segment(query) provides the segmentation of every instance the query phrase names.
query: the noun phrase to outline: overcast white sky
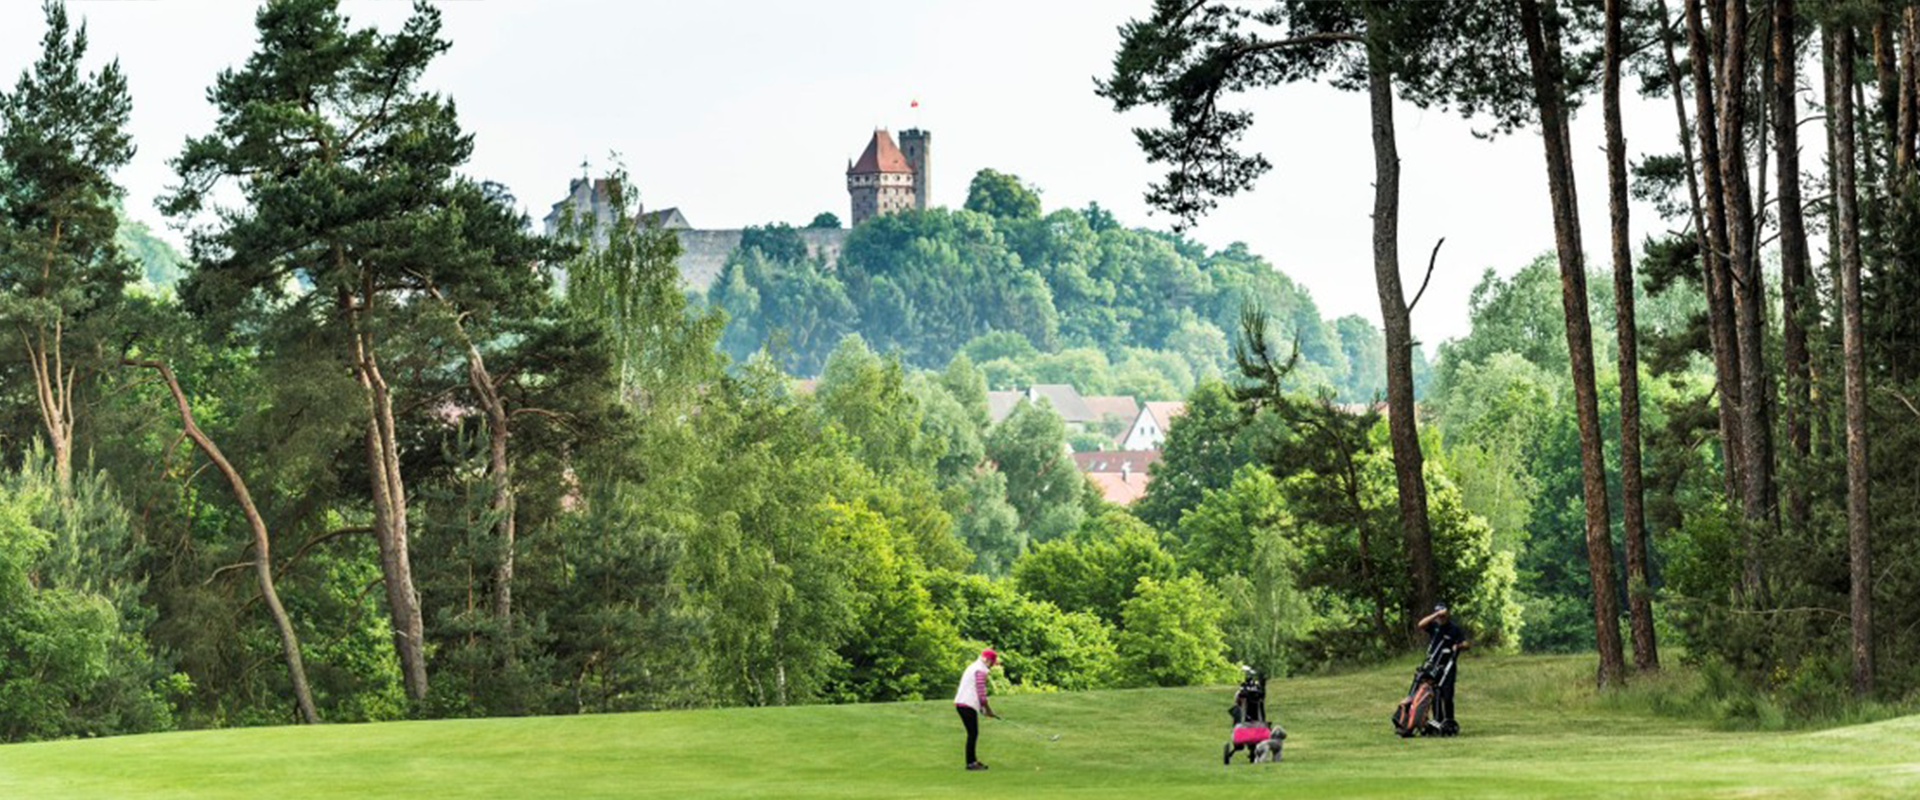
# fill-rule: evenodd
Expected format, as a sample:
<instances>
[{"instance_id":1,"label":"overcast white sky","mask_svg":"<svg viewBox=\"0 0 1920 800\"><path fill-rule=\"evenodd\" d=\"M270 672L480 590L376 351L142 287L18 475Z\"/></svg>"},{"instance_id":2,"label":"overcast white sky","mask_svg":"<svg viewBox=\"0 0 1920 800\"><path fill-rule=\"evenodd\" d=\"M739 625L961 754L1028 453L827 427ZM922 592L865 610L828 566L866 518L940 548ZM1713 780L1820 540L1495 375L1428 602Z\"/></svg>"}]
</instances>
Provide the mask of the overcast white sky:
<instances>
[{"instance_id":1,"label":"overcast white sky","mask_svg":"<svg viewBox=\"0 0 1920 800\"><path fill-rule=\"evenodd\" d=\"M1107 73L1121 23L1148 12L1148 0L975 0L931 2L690 2L679 0L460 0L441 3L453 49L428 73L428 83L454 97L478 147L469 172L508 185L537 219L584 161L622 152L648 207L679 206L696 227L735 227L772 221L804 222L823 209L847 216L844 170L876 127L923 127L933 131L933 201L957 207L973 173L984 166L1012 172L1041 188L1048 208L1100 202L1129 224L1168 225L1140 199L1157 172L1139 153L1129 129L1154 115L1121 117L1092 92L1094 78ZM1258 116L1248 143L1276 164L1253 192L1226 202L1192 234L1216 248L1240 239L1309 289L1325 314L1380 318L1370 267L1371 156L1365 95L1299 85L1246 97ZM1401 106L1397 112L1403 168L1402 255L1410 294L1436 238L1447 237L1433 284L1413 319L1416 333L1429 346L1466 332L1466 297L1485 268L1508 274L1553 245L1539 137L1529 132L1487 143L1452 113ZM241 63L253 47L252 2L240 0L72 0L71 10L89 25L96 61L117 56L129 75L139 155L122 174L131 215L163 228L152 201L173 179L166 162L213 121L204 93L219 70ZM1597 103L1573 127L1587 252L1604 260L1607 234L1604 161ZM38 1L0 0L0 78L8 85L35 56L42 25ZM1629 100L1625 120L1631 155L1676 150L1671 101ZM344 6L354 21L391 27L409 11L402 1L349 0ZM1664 226L1647 207L1636 206L1634 240Z\"/></svg>"}]
</instances>

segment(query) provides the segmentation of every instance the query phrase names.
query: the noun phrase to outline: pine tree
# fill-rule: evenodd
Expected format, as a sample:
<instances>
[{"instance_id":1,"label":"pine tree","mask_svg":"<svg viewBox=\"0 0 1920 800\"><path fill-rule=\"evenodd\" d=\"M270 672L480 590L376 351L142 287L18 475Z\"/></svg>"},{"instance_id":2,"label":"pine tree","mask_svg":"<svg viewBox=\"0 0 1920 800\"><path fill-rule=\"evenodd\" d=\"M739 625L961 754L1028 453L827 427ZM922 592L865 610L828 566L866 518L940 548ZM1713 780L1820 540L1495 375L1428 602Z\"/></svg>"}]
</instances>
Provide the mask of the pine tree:
<instances>
[{"instance_id":1,"label":"pine tree","mask_svg":"<svg viewBox=\"0 0 1920 800\"><path fill-rule=\"evenodd\" d=\"M215 190L230 185L244 202L193 232L196 269L181 289L187 308L223 327L273 331L287 340L328 343L332 353L309 369L351 373L360 395L341 402L360 404L365 414L361 442L393 636L408 696L420 701L428 692L424 623L410 557L409 491L403 468L397 397L410 391L390 378L389 367L408 344L411 317L431 290L480 296L499 291L518 274L485 261L448 257L445 230L457 218L454 170L469 159L472 138L460 130L451 101L417 86L422 72L450 45L440 37L441 14L423 2L394 34L352 28L333 0L277 0L262 7L256 17L260 45L244 66L222 72L209 95L220 115L211 133L189 141L174 163L181 183L165 203L169 213L187 218L206 209Z\"/></svg>"},{"instance_id":2,"label":"pine tree","mask_svg":"<svg viewBox=\"0 0 1920 800\"><path fill-rule=\"evenodd\" d=\"M1613 570L1613 554L1589 319L1586 301L1585 269L1572 164L1566 100L1567 80L1560 28L1564 24L1554 1L1518 0L1520 21L1531 66L1533 93L1545 144L1548 179L1562 284L1562 296L1580 441L1587 550L1592 586L1596 641L1600 657L1598 680L1602 687L1619 685L1624 679L1624 663L1617 622L1618 613Z\"/></svg>"},{"instance_id":3,"label":"pine tree","mask_svg":"<svg viewBox=\"0 0 1920 800\"><path fill-rule=\"evenodd\" d=\"M1644 671L1659 668L1650 596L1649 552L1642 481L1638 341L1634 301L1634 272L1630 244L1626 151L1620 109L1620 85L1626 0L1607 0L1605 7L1604 58L1604 108L1609 184L1609 197L1620 390L1622 518L1627 555L1627 593L1635 667Z\"/></svg>"},{"instance_id":4,"label":"pine tree","mask_svg":"<svg viewBox=\"0 0 1920 800\"><path fill-rule=\"evenodd\" d=\"M48 2L44 8L47 24L40 57L20 77L12 91L0 93L0 197L0 319L8 349L19 347L30 372L37 413L51 453L58 482L63 491L71 485L77 387L96 366L90 347L133 276L133 267L114 244L118 226L116 203L121 191L112 181L112 171L130 161L135 149L126 128L132 103L117 60L88 75L80 67L90 47L85 26L73 30L62 2Z\"/></svg>"}]
</instances>

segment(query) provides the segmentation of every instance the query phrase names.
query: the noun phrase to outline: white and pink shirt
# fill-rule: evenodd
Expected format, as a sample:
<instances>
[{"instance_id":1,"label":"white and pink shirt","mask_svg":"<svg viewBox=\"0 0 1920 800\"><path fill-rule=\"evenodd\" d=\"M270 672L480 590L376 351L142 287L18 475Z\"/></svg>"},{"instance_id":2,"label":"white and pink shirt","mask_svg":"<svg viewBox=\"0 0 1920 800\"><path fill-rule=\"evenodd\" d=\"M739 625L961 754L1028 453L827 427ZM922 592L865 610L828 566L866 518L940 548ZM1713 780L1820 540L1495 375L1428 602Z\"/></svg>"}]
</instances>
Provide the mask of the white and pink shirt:
<instances>
[{"instance_id":1,"label":"white and pink shirt","mask_svg":"<svg viewBox=\"0 0 1920 800\"><path fill-rule=\"evenodd\" d=\"M989 667L983 658L975 661L963 672L954 701L956 705L982 711L984 703L989 693L988 684Z\"/></svg>"}]
</instances>

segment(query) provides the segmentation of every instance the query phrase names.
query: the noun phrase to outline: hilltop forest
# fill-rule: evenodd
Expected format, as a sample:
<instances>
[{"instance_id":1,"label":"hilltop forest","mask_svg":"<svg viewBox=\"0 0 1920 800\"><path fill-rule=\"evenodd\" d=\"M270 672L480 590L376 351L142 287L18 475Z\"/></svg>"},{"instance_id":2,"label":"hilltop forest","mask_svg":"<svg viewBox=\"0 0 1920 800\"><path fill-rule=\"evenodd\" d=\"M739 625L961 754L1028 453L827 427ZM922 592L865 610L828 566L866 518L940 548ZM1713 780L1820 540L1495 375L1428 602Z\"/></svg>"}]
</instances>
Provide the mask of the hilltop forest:
<instances>
[{"instance_id":1,"label":"hilltop forest","mask_svg":"<svg viewBox=\"0 0 1920 800\"><path fill-rule=\"evenodd\" d=\"M1367 402L1383 394L1386 383L1380 331L1358 315L1324 320L1311 297L1286 274L1239 243L1213 252L1179 234L1124 226L1099 205L1043 213L1040 193L1014 176L989 169L973 177L964 209L888 215L858 226L833 264L810 255L793 227L780 223L749 229L708 292L708 301L728 315L722 346L737 360L766 348L784 368L797 375L816 376L837 341L853 333L915 368L940 369L957 353L966 353L995 389L1023 388L1034 383L1071 383L1084 394L1126 394L1151 400L1182 397L1201 381L1231 370L1229 339L1244 308L1260 308L1270 320L1273 336L1297 349L1301 360L1289 384L1303 390L1325 388L1347 402ZM1426 377L1425 351L1415 348L1420 381Z\"/></svg>"}]
</instances>

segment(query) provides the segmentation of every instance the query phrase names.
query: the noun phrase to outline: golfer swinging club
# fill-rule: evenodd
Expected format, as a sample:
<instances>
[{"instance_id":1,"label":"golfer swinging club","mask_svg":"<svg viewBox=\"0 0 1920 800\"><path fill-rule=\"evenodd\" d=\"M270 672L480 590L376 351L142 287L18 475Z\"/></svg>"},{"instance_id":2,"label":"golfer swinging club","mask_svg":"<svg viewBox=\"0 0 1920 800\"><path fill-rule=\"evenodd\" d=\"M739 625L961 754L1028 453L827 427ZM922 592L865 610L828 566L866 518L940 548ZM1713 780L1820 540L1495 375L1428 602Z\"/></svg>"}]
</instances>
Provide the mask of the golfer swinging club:
<instances>
[{"instance_id":1,"label":"golfer swinging club","mask_svg":"<svg viewBox=\"0 0 1920 800\"><path fill-rule=\"evenodd\" d=\"M991 649L984 649L976 660L963 671L955 698L956 709L961 718L967 734L965 747L966 769L970 771L985 770L989 767L976 758L976 744L978 736L979 716L997 717L988 701L989 690L988 683L988 672L997 661L997 653Z\"/></svg>"}]
</instances>

